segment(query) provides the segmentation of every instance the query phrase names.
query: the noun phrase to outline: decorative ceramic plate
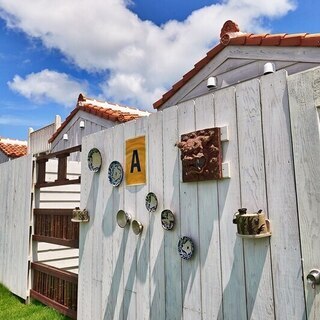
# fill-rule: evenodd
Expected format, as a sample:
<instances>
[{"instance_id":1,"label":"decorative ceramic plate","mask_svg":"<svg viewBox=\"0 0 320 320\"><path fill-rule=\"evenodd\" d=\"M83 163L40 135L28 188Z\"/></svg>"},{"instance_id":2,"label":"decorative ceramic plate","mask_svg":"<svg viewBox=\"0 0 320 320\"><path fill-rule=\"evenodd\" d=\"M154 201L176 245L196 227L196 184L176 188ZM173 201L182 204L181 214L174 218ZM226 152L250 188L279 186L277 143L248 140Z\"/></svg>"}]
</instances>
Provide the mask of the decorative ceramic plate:
<instances>
[{"instance_id":1,"label":"decorative ceramic plate","mask_svg":"<svg viewBox=\"0 0 320 320\"><path fill-rule=\"evenodd\" d=\"M123 179L123 169L121 164L117 161L113 161L109 166L108 170L108 174L109 182L114 186L119 186L121 183Z\"/></svg>"},{"instance_id":2,"label":"decorative ceramic plate","mask_svg":"<svg viewBox=\"0 0 320 320\"><path fill-rule=\"evenodd\" d=\"M161 212L161 222L162 226L165 230L169 230L173 229L175 223L175 219L174 215L171 210L166 209Z\"/></svg>"},{"instance_id":3,"label":"decorative ceramic plate","mask_svg":"<svg viewBox=\"0 0 320 320\"><path fill-rule=\"evenodd\" d=\"M96 148L94 148L90 150L88 154L88 166L90 170L94 172L98 172L100 169L102 163L102 159L100 151Z\"/></svg>"},{"instance_id":4,"label":"decorative ceramic plate","mask_svg":"<svg viewBox=\"0 0 320 320\"><path fill-rule=\"evenodd\" d=\"M150 192L151 193L148 193L146 197L145 202L146 207L149 212L155 212L157 208L158 204L158 201L156 195L154 193Z\"/></svg>"},{"instance_id":5,"label":"decorative ceramic plate","mask_svg":"<svg viewBox=\"0 0 320 320\"><path fill-rule=\"evenodd\" d=\"M117 219L117 225L118 223L119 227L123 228L128 224L129 224L131 219L130 215L123 210L119 210L117 214L116 221Z\"/></svg>"},{"instance_id":6,"label":"decorative ceramic plate","mask_svg":"<svg viewBox=\"0 0 320 320\"><path fill-rule=\"evenodd\" d=\"M181 258L187 260L191 258L193 254L194 249L194 245L192 240L191 239L191 238L185 236L181 238L180 239L178 243L178 251Z\"/></svg>"}]
</instances>

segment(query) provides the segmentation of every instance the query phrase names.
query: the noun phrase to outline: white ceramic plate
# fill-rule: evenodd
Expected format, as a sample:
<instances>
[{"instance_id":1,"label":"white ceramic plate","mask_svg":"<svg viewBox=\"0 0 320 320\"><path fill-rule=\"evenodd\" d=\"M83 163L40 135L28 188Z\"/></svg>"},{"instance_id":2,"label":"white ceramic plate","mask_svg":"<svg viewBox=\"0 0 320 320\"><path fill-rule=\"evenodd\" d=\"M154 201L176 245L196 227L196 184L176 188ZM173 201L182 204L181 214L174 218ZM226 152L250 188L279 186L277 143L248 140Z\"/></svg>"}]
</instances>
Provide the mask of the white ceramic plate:
<instances>
[{"instance_id":1,"label":"white ceramic plate","mask_svg":"<svg viewBox=\"0 0 320 320\"><path fill-rule=\"evenodd\" d=\"M174 215L171 210L166 209L161 212L161 222L162 226L165 230L169 230L173 229L175 223L175 219Z\"/></svg>"},{"instance_id":2,"label":"white ceramic plate","mask_svg":"<svg viewBox=\"0 0 320 320\"><path fill-rule=\"evenodd\" d=\"M117 161L113 161L109 166L108 171L108 178L110 183L115 187L120 185L123 179L123 169L121 164Z\"/></svg>"},{"instance_id":3,"label":"white ceramic plate","mask_svg":"<svg viewBox=\"0 0 320 320\"><path fill-rule=\"evenodd\" d=\"M155 212L157 208L158 204L158 201L156 195L154 193L150 192L151 193L148 193L146 197L145 202L146 207L149 212Z\"/></svg>"},{"instance_id":4,"label":"white ceramic plate","mask_svg":"<svg viewBox=\"0 0 320 320\"><path fill-rule=\"evenodd\" d=\"M187 260L191 258L193 254L194 250L194 245L192 239L188 237L185 236L181 238L180 239L178 243L178 251L181 258Z\"/></svg>"},{"instance_id":5,"label":"white ceramic plate","mask_svg":"<svg viewBox=\"0 0 320 320\"><path fill-rule=\"evenodd\" d=\"M102 163L102 159L100 151L96 148L94 148L90 150L88 154L88 166L90 171L97 172L100 170Z\"/></svg>"}]
</instances>

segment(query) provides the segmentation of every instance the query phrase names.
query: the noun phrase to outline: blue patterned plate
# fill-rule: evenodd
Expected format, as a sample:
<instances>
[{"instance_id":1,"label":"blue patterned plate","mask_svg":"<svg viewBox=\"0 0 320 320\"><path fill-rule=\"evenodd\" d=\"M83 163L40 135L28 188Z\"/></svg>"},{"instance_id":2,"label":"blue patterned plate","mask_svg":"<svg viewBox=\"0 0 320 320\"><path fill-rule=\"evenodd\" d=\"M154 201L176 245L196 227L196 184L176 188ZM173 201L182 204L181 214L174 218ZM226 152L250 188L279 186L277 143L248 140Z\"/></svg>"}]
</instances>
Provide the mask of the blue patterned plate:
<instances>
[{"instance_id":1,"label":"blue patterned plate","mask_svg":"<svg viewBox=\"0 0 320 320\"><path fill-rule=\"evenodd\" d=\"M150 192L151 193L148 193L146 197L145 202L146 207L149 212L155 212L157 208L158 204L158 201L156 195L154 193Z\"/></svg>"},{"instance_id":2,"label":"blue patterned plate","mask_svg":"<svg viewBox=\"0 0 320 320\"><path fill-rule=\"evenodd\" d=\"M102 159L100 151L96 148L94 148L89 151L87 159L88 161L88 166L90 171L97 172L99 171L102 163Z\"/></svg>"},{"instance_id":3,"label":"blue patterned plate","mask_svg":"<svg viewBox=\"0 0 320 320\"><path fill-rule=\"evenodd\" d=\"M120 185L123 179L123 175L124 175L122 166L118 161L114 161L109 165L108 172L108 178L110 183L115 187Z\"/></svg>"},{"instance_id":4,"label":"blue patterned plate","mask_svg":"<svg viewBox=\"0 0 320 320\"><path fill-rule=\"evenodd\" d=\"M185 236L181 238L180 239L178 243L178 251L181 258L187 260L191 258L193 254L194 250L194 245L192 239L188 237Z\"/></svg>"},{"instance_id":5,"label":"blue patterned plate","mask_svg":"<svg viewBox=\"0 0 320 320\"><path fill-rule=\"evenodd\" d=\"M161 222L162 226L165 230L169 230L173 229L175 223L175 219L174 215L171 210L166 209L161 212Z\"/></svg>"}]
</instances>

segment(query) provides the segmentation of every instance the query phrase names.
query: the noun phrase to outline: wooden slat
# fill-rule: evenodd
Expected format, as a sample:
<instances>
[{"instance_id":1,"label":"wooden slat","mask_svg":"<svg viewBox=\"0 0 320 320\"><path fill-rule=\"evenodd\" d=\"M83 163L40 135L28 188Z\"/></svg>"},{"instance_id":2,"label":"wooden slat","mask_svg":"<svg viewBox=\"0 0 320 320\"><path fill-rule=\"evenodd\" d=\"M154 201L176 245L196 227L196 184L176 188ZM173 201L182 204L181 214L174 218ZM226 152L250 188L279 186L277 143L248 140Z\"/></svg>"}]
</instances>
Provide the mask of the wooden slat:
<instances>
[{"instance_id":1,"label":"wooden slat","mask_svg":"<svg viewBox=\"0 0 320 320\"><path fill-rule=\"evenodd\" d=\"M249 213L256 212L260 209L267 213L266 186L264 164L264 155L262 135L261 110L260 99L260 82L256 79L244 83L237 86L236 95L237 107L239 153L241 196L241 207L247 208ZM274 305L271 266L270 247L270 238L264 238L256 241L251 239L244 239L244 244L247 305L248 319L262 319L267 315L269 320L274 319Z\"/></svg>"},{"instance_id":2,"label":"wooden slat","mask_svg":"<svg viewBox=\"0 0 320 320\"><path fill-rule=\"evenodd\" d=\"M319 218L320 208L320 167L319 163L320 157L320 125L319 121L320 117L320 68L288 77L288 84L290 108L290 116L292 132L293 148L295 171L300 229L303 262L304 280L306 278L311 269L320 268L320 253L318 245L320 240L320 222ZM320 289L318 285L314 288L305 280L305 292L307 311L307 319L314 319L320 315Z\"/></svg>"},{"instance_id":3,"label":"wooden slat","mask_svg":"<svg viewBox=\"0 0 320 320\"><path fill-rule=\"evenodd\" d=\"M72 179L60 180L62 181L57 180L52 182L38 183L35 186L36 188L51 187L65 185L76 184L80 184L81 182L81 177L77 178L79 179Z\"/></svg>"},{"instance_id":4,"label":"wooden slat","mask_svg":"<svg viewBox=\"0 0 320 320\"><path fill-rule=\"evenodd\" d=\"M183 319L201 320L201 285L200 281L201 277L201 271L199 267L201 246L200 247L199 230L198 201L198 194L197 183L182 183L182 176L180 176L180 211L185 218L181 217L180 225L181 227L181 236L187 236L191 238L195 247L194 256L188 261L182 259L182 286L183 308ZM190 101L180 104L178 111L178 123L179 141L182 134L183 134L195 131L195 120L194 101L190 99ZM182 170L180 170L180 174L182 174Z\"/></svg>"},{"instance_id":5,"label":"wooden slat","mask_svg":"<svg viewBox=\"0 0 320 320\"><path fill-rule=\"evenodd\" d=\"M75 284L78 284L78 275L74 273L72 273L68 271L62 270L58 268L44 264L37 262L32 262L30 267L34 270L40 271L41 272L58 278Z\"/></svg>"},{"instance_id":6,"label":"wooden slat","mask_svg":"<svg viewBox=\"0 0 320 320\"><path fill-rule=\"evenodd\" d=\"M39 293L34 290L33 291L31 288L30 293L31 298L33 298L41 302L46 305L51 307L55 309L61 313L71 318L72 319L77 319L77 312L63 305L58 302L51 299L42 294Z\"/></svg>"},{"instance_id":7,"label":"wooden slat","mask_svg":"<svg viewBox=\"0 0 320 320\"><path fill-rule=\"evenodd\" d=\"M219 249L220 230L219 232L218 200L217 180L198 182L198 199L199 221L199 243L201 244L199 252L200 257L201 277L201 295L203 320L221 319L222 313L219 314L219 308L222 302L221 273L221 262ZM195 100L196 122L196 130L215 127L214 110L214 98L212 94L200 97Z\"/></svg>"},{"instance_id":8,"label":"wooden slat","mask_svg":"<svg viewBox=\"0 0 320 320\"><path fill-rule=\"evenodd\" d=\"M33 241L44 242L61 245L66 246L73 248L79 248L79 240L74 240L58 238L51 237L39 235L33 235L32 237Z\"/></svg>"},{"instance_id":9,"label":"wooden slat","mask_svg":"<svg viewBox=\"0 0 320 320\"><path fill-rule=\"evenodd\" d=\"M303 285L300 244L295 186L294 175L290 125L286 72L281 71L274 74L262 77L261 82L262 117L263 133L263 138L265 154L265 162L268 211L271 222L272 233L271 242L271 250L273 282L275 286L275 315L276 319L306 319Z\"/></svg>"},{"instance_id":10,"label":"wooden slat","mask_svg":"<svg viewBox=\"0 0 320 320\"><path fill-rule=\"evenodd\" d=\"M41 155L37 157L37 161L44 159L48 159L55 158L59 156L76 152L81 151L81 145L80 145L73 147L56 152L43 155Z\"/></svg>"},{"instance_id":11,"label":"wooden slat","mask_svg":"<svg viewBox=\"0 0 320 320\"><path fill-rule=\"evenodd\" d=\"M37 208L33 210L33 211L35 215L49 215L68 216L72 216L73 209L58 209L60 208L54 209L49 209L51 208L45 209L41 209Z\"/></svg>"}]
</instances>

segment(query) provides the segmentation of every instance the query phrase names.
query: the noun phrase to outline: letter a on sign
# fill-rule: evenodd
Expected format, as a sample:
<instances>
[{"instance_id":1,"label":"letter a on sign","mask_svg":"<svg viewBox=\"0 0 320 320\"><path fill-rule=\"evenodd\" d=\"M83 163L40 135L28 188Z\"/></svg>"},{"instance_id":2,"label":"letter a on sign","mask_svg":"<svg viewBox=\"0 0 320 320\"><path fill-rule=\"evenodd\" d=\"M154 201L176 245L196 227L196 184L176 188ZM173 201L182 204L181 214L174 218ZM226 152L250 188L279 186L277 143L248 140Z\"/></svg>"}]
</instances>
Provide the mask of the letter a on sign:
<instances>
[{"instance_id":1,"label":"letter a on sign","mask_svg":"<svg viewBox=\"0 0 320 320\"><path fill-rule=\"evenodd\" d=\"M146 183L146 158L145 139L145 135L140 137L134 138L126 141L126 168L125 172L126 182L127 185L138 185Z\"/></svg>"}]
</instances>

